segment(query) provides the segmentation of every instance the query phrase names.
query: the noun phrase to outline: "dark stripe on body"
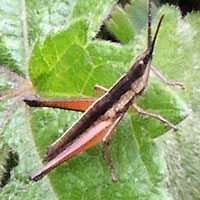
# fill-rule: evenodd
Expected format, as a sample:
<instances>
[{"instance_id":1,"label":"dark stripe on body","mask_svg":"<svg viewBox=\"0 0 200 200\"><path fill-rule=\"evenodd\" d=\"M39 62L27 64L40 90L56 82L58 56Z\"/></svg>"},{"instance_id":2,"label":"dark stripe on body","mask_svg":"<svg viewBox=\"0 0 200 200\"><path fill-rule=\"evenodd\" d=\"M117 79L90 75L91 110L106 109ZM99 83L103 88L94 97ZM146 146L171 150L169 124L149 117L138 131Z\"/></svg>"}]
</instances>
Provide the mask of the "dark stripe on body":
<instances>
[{"instance_id":1,"label":"dark stripe on body","mask_svg":"<svg viewBox=\"0 0 200 200\"><path fill-rule=\"evenodd\" d=\"M47 160L52 159L52 156L56 155L61 152L66 148L66 145L75 139L80 135L86 130L96 121L110 109L116 103L120 100L121 96L131 89L131 87L132 83L142 76L144 74L147 64L138 64L142 61L143 63L147 62L148 64L149 57L148 52L150 51L146 51L143 55L139 57L137 61L135 62L129 70L114 86L111 90L107 93L88 110L80 119L68 132L66 136L67 137L61 138L64 140L59 142L61 142L59 149L55 149L53 150L57 152L52 152L50 148L50 150L47 154Z\"/></svg>"}]
</instances>

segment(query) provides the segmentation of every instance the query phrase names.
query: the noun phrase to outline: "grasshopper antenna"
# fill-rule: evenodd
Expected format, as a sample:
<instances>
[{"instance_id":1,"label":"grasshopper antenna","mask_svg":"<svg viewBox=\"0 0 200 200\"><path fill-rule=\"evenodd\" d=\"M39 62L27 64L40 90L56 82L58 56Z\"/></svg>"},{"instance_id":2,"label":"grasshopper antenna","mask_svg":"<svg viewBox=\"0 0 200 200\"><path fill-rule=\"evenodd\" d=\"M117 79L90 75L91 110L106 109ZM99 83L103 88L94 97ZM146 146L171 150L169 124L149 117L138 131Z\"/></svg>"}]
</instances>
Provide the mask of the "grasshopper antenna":
<instances>
[{"instance_id":1,"label":"grasshopper antenna","mask_svg":"<svg viewBox=\"0 0 200 200\"><path fill-rule=\"evenodd\" d=\"M147 44L149 51L151 49L152 37L151 25L152 23L152 0L149 0L149 4L148 19L148 33Z\"/></svg>"},{"instance_id":2,"label":"grasshopper antenna","mask_svg":"<svg viewBox=\"0 0 200 200\"><path fill-rule=\"evenodd\" d=\"M164 17L164 15L162 15L157 26L156 32L154 36L153 41L152 40L152 29L151 31L152 23L152 0L149 0L149 5L148 20L148 39L147 44L149 51L150 49L150 54L152 54L154 49L156 39L161 25L162 21Z\"/></svg>"},{"instance_id":3,"label":"grasshopper antenna","mask_svg":"<svg viewBox=\"0 0 200 200\"><path fill-rule=\"evenodd\" d=\"M153 52L154 48L158 33L162 23L164 16L165 15L162 15L157 26L157 27L152 43L151 41L151 45L149 49L150 51L150 56Z\"/></svg>"}]
</instances>

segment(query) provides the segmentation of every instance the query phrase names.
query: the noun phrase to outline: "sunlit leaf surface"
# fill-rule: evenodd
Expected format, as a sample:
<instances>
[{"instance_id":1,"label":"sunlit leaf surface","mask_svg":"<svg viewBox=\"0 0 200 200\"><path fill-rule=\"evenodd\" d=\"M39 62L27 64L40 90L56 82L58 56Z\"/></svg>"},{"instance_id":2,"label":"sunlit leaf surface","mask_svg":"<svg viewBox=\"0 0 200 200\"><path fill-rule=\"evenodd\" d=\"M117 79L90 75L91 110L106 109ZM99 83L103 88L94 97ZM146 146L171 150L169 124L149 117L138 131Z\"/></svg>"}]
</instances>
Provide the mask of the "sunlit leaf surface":
<instances>
[{"instance_id":1,"label":"sunlit leaf surface","mask_svg":"<svg viewBox=\"0 0 200 200\"><path fill-rule=\"evenodd\" d=\"M199 13L193 13L182 19L178 9L167 6L158 9L154 8L154 29L161 13L166 15L156 44L153 63L164 74L171 80L183 81L186 89L182 90L165 85L152 73L146 93L137 99L138 104L152 112L159 113L180 126L180 130L176 133L157 120L136 113L131 107L115 132L111 144L110 150L119 180L115 185L111 180L111 172L107 161L103 159L101 144L96 145L90 149L71 159L58 167L42 180L35 183L29 180L29 173L42 165L42 159L48 146L64 132L80 117L82 113L48 108L30 108L22 102L22 95L35 93L41 96L52 97L65 97L92 96L94 85L98 83L108 88L112 86L116 81L128 68L137 56L146 49L146 29L144 16L139 11L145 9L143 0L134 3L123 8L117 7L111 12L114 1L58 1L10 1L0 1L0 9L2 14L0 20L0 65L0 89L1 93L0 116L0 163L1 167L0 172L1 181L6 172L9 172L5 185L0 189L0 199L71 199L138 199L142 200L167 199L198 199L200 195L199 190L200 179L199 174L200 157L199 152L199 125L200 112L199 102L199 60L200 40ZM94 38L109 13L112 17L106 22L110 29L123 44L109 42ZM16 163L10 165L10 170L6 169L11 152L16 156ZM138 17L139 23L134 22ZM33 86L29 85L31 79ZM12 73L10 69L17 73Z\"/></svg>"}]
</instances>

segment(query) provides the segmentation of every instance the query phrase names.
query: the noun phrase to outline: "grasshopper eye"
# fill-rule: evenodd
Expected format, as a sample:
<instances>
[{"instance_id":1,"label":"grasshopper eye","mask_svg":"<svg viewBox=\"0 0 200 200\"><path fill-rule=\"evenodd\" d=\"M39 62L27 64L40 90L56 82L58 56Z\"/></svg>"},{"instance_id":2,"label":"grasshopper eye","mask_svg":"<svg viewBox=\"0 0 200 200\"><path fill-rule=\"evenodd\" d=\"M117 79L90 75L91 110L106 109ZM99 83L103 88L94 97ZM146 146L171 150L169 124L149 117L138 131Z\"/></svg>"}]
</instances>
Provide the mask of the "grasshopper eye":
<instances>
[{"instance_id":1,"label":"grasshopper eye","mask_svg":"<svg viewBox=\"0 0 200 200\"><path fill-rule=\"evenodd\" d=\"M144 63L142 59L140 62L139 60L139 64L140 66L144 65Z\"/></svg>"}]
</instances>

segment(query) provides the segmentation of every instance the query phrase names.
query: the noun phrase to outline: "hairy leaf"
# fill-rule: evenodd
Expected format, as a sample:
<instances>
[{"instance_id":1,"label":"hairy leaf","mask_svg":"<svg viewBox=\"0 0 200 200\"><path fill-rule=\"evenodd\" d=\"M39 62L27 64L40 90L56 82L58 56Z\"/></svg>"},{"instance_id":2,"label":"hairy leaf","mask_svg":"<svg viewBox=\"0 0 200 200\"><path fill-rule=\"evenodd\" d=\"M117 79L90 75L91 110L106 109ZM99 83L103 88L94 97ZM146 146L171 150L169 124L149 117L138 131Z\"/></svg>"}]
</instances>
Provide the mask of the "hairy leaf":
<instances>
[{"instance_id":1,"label":"hairy leaf","mask_svg":"<svg viewBox=\"0 0 200 200\"><path fill-rule=\"evenodd\" d=\"M7 26L1 31L0 54L5 55L0 61L1 65L7 65L0 68L0 80L1 102L0 106L1 126L0 162L9 171L5 164L9 149L19 157L17 165L10 169L10 176L1 190L0 199L89 199L93 198L100 199L198 199L199 195L199 166L200 162L199 151L199 107L198 103L199 95L199 34L199 13L192 13L182 20L178 10L168 6L161 8L155 16L154 26L162 14L167 15L161 28L155 50L153 64L158 68L170 79L184 82L186 88L184 92L166 85L151 73L149 86L145 94L137 99L137 103L149 111L161 114L176 124L179 123L180 130L176 133L157 120L137 113L132 109L129 110L118 127L112 141L110 150L119 180L115 185L111 180L111 171L107 162L102 156L101 144L96 145L90 149L62 164L41 180L35 183L29 180L29 173L42 165L42 159L48 146L64 132L80 117L81 113L49 108L30 108L22 103L23 96L33 94L49 97L93 96L94 84L100 84L109 88L130 66L138 55L146 49L146 14L141 14L140 8L144 8L144 1L132 3L137 6L127 5L124 9L117 7L112 16L113 1L62 1L58 0L46 1L15 1L11 0L1 2L2 17L0 23ZM123 43L131 42L135 46L128 44L122 45L93 38L110 12L112 21L117 25L113 32ZM26 79L10 71L9 68L24 75ZM0 171L0 180L5 175L5 171ZM142 16L140 23L134 21ZM127 31L124 36L121 28ZM30 84L29 76L33 85Z\"/></svg>"}]
</instances>

